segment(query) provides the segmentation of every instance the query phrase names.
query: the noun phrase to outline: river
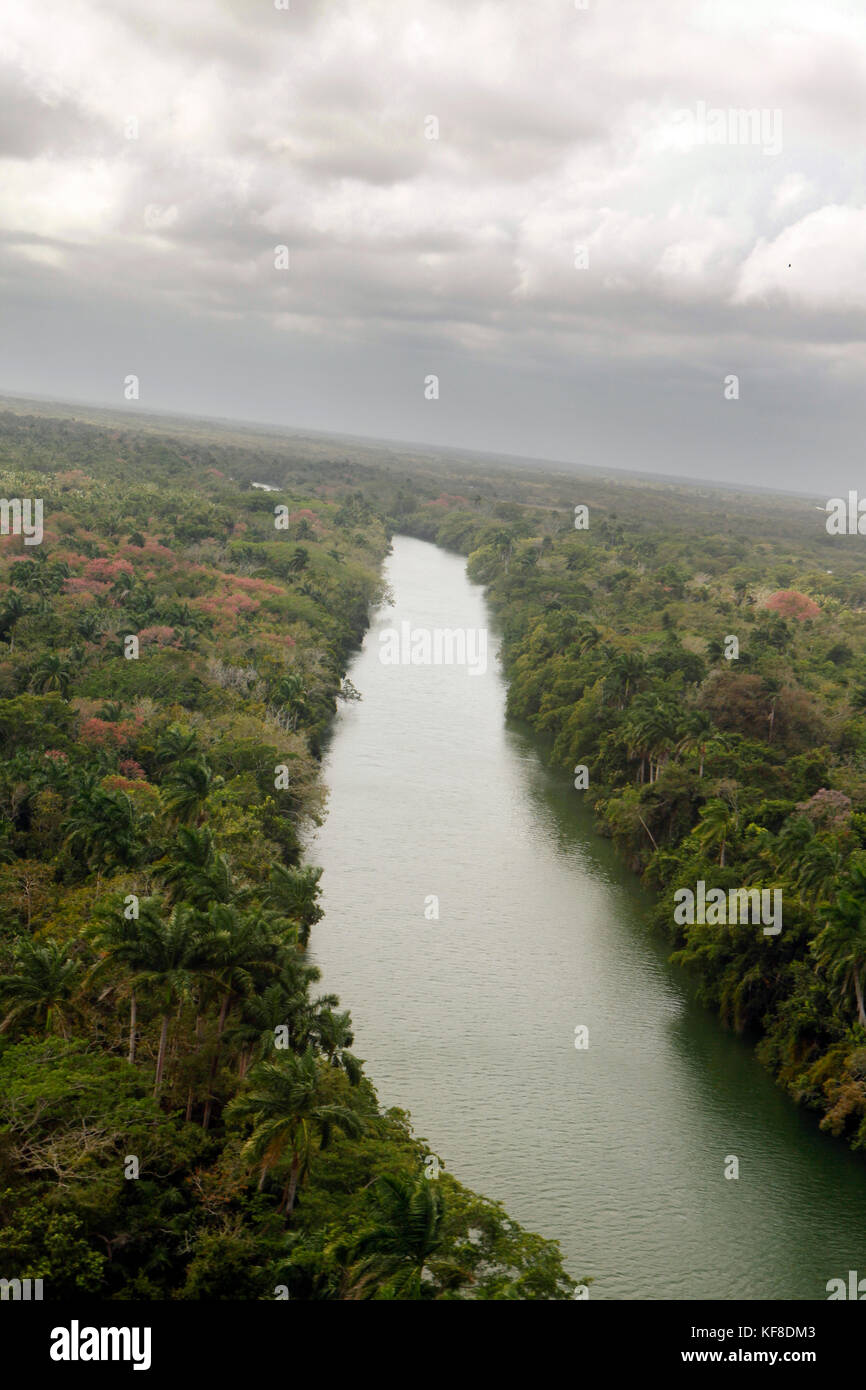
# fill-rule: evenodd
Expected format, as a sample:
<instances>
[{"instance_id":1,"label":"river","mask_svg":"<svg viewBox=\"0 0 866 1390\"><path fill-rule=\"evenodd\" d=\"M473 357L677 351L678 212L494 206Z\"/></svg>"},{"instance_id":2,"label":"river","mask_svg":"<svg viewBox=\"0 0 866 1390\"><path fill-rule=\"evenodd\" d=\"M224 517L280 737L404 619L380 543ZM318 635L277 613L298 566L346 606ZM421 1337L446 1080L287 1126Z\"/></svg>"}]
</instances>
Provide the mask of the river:
<instances>
[{"instance_id":1,"label":"river","mask_svg":"<svg viewBox=\"0 0 866 1390\"><path fill-rule=\"evenodd\" d=\"M499 1200L522 1225L560 1241L571 1274L592 1277L591 1299L825 1299L827 1280L866 1269L866 1166L775 1087L746 1045L697 1004L685 975L667 962L666 946L646 925L647 896L600 836L570 779L545 767L538 740L505 719L505 683L495 656L497 641L482 589L467 580L463 559L411 538L397 537L385 572L396 602L378 611L349 675L364 698L342 707L324 760L329 810L309 846L309 859L322 865L324 920L314 929L311 956L355 1020L355 1052L365 1060L383 1103L410 1110L414 1128L462 1182ZM466 666L382 664L380 634L406 621L415 628L491 630L486 674L471 674ZM739 1159L739 1179L724 1177L728 1155ZM588 1047L575 1048L575 1027L588 1027Z\"/></svg>"}]
</instances>

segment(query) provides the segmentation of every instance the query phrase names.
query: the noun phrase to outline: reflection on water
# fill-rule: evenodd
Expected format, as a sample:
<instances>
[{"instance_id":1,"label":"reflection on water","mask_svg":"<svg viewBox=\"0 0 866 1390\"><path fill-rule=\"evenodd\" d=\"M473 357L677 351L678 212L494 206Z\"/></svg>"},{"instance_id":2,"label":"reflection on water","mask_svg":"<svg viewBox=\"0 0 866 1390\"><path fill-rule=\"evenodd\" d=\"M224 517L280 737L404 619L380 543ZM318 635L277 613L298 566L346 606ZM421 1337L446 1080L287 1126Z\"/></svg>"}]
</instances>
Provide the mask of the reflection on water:
<instances>
[{"instance_id":1,"label":"reflection on water","mask_svg":"<svg viewBox=\"0 0 866 1390\"><path fill-rule=\"evenodd\" d=\"M396 605L379 613L349 674L364 698L342 709L325 763L330 796L327 820L310 845L310 858L324 866L324 920L315 928L311 955L354 1016L356 1044L384 1102L411 1110L414 1127L464 1182L503 1203L522 1224L560 1241L574 1276L593 1275L592 1298L826 1298L826 1280L866 1266L866 1169L773 1086L748 1049L692 1001L683 975L667 964L664 945L645 925L646 896L592 825L568 779L545 768L535 739L504 721L505 685L495 659L482 676L458 666L383 665L379 631L399 625L477 629L490 625L482 590L467 581L462 560L414 539L398 537L387 567ZM726 1156L739 1157L739 1181L724 1179ZM589 1028L589 1048L574 1048L577 1025ZM427 920L424 904L438 897L439 920Z\"/></svg>"}]
</instances>

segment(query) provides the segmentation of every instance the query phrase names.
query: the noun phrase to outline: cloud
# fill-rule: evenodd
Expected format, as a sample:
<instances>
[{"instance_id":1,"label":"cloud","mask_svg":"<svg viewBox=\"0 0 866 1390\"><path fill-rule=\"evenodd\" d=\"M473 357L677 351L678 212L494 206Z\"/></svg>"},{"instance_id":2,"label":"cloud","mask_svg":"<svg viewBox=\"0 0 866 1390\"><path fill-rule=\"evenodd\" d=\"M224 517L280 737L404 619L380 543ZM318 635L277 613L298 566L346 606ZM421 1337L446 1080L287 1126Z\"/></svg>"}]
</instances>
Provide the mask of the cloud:
<instances>
[{"instance_id":1,"label":"cloud","mask_svg":"<svg viewBox=\"0 0 866 1390\"><path fill-rule=\"evenodd\" d=\"M759 240L742 267L735 299L743 303L756 302L771 305L782 298L807 311L827 311L847 316L866 307L866 207L828 205L813 212L787 227L775 238Z\"/></svg>"},{"instance_id":2,"label":"cloud","mask_svg":"<svg viewBox=\"0 0 866 1390\"><path fill-rule=\"evenodd\" d=\"M730 0L723 8L680 0L622 0L579 11L567 0L513 6L489 0L292 0L288 12L262 0L159 0L121 8L110 0L7 0L0 56L0 278L22 308L30 298L45 353L45 314L53 315L60 343L109 331L128 360L149 313L217 363L215 330L228 325L262 344L262 380L250 390L249 409L286 411L274 363L306 341L368 377L376 368L393 381L393 361L442 354L470 381L492 370L529 384L519 445L529 451L536 426L566 456L572 427L551 428L544 374L557 376L554 396L565 399L574 363L589 377L646 384L662 363L688 365L695 399L678 407L689 418L705 382L739 366L793 382L820 357L854 382L862 338L853 318L866 292L860 157L866 14L841 3L816 7L798 0ZM698 143L679 140L677 113L700 108L782 113L782 149L769 157L759 143ZM489 397L462 391L463 413L439 412L449 443L482 430ZM329 399L330 380L309 378L304 400L316 423L353 427L347 408ZM379 434L413 426L413 413L369 387L380 404ZM91 395L107 398L99 378L112 354L94 350ZM595 395L601 435L614 390ZM290 247L290 270L274 265L278 245Z\"/></svg>"}]
</instances>

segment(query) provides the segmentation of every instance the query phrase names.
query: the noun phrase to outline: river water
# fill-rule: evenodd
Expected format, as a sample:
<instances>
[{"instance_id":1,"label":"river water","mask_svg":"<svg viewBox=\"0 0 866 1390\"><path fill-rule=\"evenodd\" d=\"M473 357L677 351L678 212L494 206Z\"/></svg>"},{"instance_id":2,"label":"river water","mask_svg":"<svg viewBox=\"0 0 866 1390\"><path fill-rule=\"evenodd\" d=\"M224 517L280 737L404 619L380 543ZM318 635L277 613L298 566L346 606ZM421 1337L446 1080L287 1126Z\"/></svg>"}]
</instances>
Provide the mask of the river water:
<instances>
[{"instance_id":1,"label":"river water","mask_svg":"<svg viewBox=\"0 0 866 1390\"><path fill-rule=\"evenodd\" d=\"M311 956L354 1017L356 1053L365 1060L383 1103L410 1110L414 1128L462 1182L502 1202L521 1224L560 1241L571 1274L592 1277L591 1299L825 1299L827 1280L866 1269L866 1166L777 1090L748 1048L694 1001L686 976L667 963L665 945L646 925L647 896L600 837L569 778L546 768L538 741L505 720L505 684L494 653L498 645L482 589L467 580L463 560L413 538L397 537L386 570L396 603L378 611L349 675L364 698L342 707L324 763L330 797L326 821L310 842L309 858L323 867L324 920L314 929ZM471 674L466 666L383 664L380 633L405 621L414 628L491 630L486 674ZM739 1159L739 1179L724 1177L728 1156ZM589 1029L586 1049L574 1047L579 1025Z\"/></svg>"}]
</instances>

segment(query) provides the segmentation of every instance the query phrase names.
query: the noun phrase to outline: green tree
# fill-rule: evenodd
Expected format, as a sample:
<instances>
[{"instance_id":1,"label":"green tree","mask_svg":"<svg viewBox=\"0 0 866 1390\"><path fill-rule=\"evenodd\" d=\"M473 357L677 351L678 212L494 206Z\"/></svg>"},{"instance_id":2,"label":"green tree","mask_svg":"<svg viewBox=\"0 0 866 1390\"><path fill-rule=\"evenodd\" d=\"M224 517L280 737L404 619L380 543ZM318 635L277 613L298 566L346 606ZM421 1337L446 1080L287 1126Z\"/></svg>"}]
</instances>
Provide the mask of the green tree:
<instances>
[{"instance_id":1,"label":"green tree","mask_svg":"<svg viewBox=\"0 0 866 1390\"><path fill-rule=\"evenodd\" d=\"M298 925L300 941L304 945L308 944L311 928L323 917L323 911L318 903L322 871L320 867L308 866L293 868L277 865L272 869L269 880L268 901L275 909Z\"/></svg>"},{"instance_id":2,"label":"green tree","mask_svg":"<svg viewBox=\"0 0 866 1390\"><path fill-rule=\"evenodd\" d=\"M706 750L714 732L714 725L708 714L701 710L692 710L682 722L679 728L677 748L683 752L697 751L699 758L699 779L703 779Z\"/></svg>"},{"instance_id":3,"label":"green tree","mask_svg":"<svg viewBox=\"0 0 866 1390\"><path fill-rule=\"evenodd\" d=\"M209 793L213 787L222 784L222 778L215 779L211 769L203 757L182 761L171 773L164 786L163 801L167 814L178 825L201 824Z\"/></svg>"},{"instance_id":4,"label":"green tree","mask_svg":"<svg viewBox=\"0 0 866 1390\"><path fill-rule=\"evenodd\" d=\"M28 1017L36 1024L65 1038L68 1034L71 1012L71 1002L80 982L81 964L74 956L72 947L52 941L38 942L23 937L16 945L14 955L14 972L0 976L0 999L13 1006L0 1024L1 1034L19 1017Z\"/></svg>"},{"instance_id":5,"label":"green tree","mask_svg":"<svg viewBox=\"0 0 866 1390\"><path fill-rule=\"evenodd\" d=\"M130 798L124 791L107 791L92 785L83 788L71 804L64 828L67 846L88 868L103 872L112 868L132 866L136 863L143 848L138 833L136 811Z\"/></svg>"},{"instance_id":6,"label":"green tree","mask_svg":"<svg viewBox=\"0 0 866 1390\"><path fill-rule=\"evenodd\" d=\"M724 868L726 851L735 829L736 821L730 807L721 798L713 798L701 809L699 824L694 833L702 848L706 850L719 850L719 866Z\"/></svg>"},{"instance_id":7,"label":"green tree","mask_svg":"<svg viewBox=\"0 0 866 1390\"><path fill-rule=\"evenodd\" d=\"M58 653L48 652L40 657L33 670L30 683L32 689L38 693L59 693L64 700L68 697L73 676L73 672L69 662Z\"/></svg>"},{"instance_id":8,"label":"green tree","mask_svg":"<svg viewBox=\"0 0 866 1390\"><path fill-rule=\"evenodd\" d=\"M259 1190L263 1189L268 1172L281 1166L285 1155L289 1159L282 1206L287 1216L292 1214L299 1185L308 1172L314 1150L326 1148L335 1128L350 1136L359 1136L367 1126L358 1112L332 1100L324 1084L322 1069L326 1064L319 1061L310 1047L300 1057L288 1052L279 1061L259 1063L249 1074L249 1087L230 1103L226 1114L235 1120L252 1122L252 1134L243 1147L242 1154L256 1163L260 1169Z\"/></svg>"},{"instance_id":9,"label":"green tree","mask_svg":"<svg viewBox=\"0 0 866 1390\"><path fill-rule=\"evenodd\" d=\"M3 608L0 612L0 641L9 642L10 652L14 649L14 628L27 611L27 606L21 596L14 589L10 589L5 598Z\"/></svg>"},{"instance_id":10,"label":"green tree","mask_svg":"<svg viewBox=\"0 0 866 1390\"><path fill-rule=\"evenodd\" d=\"M154 998L161 1016L153 1095L158 1094L163 1081L170 1021L176 1005L188 995L193 978L211 967L213 960L212 943L203 931L200 917L185 903L176 904L169 917L165 917L160 899L150 898L140 903L140 916L137 924L140 938L141 963L135 976L136 983Z\"/></svg>"},{"instance_id":11,"label":"green tree","mask_svg":"<svg viewBox=\"0 0 866 1390\"><path fill-rule=\"evenodd\" d=\"M385 1174L376 1182L371 1195L373 1220L354 1242L356 1288L362 1289L371 1279L379 1297L406 1300L421 1300L427 1291L432 1295L436 1287L429 1265L442 1250L443 1207L436 1183L421 1177L413 1180L400 1175Z\"/></svg>"},{"instance_id":12,"label":"green tree","mask_svg":"<svg viewBox=\"0 0 866 1390\"><path fill-rule=\"evenodd\" d=\"M855 863L839 891L823 928L812 944L812 950L818 967L837 987L844 1000L853 990L859 1023L866 1030L866 1012L864 1008L863 973L866 968L866 864Z\"/></svg>"},{"instance_id":13,"label":"green tree","mask_svg":"<svg viewBox=\"0 0 866 1390\"><path fill-rule=\"evenodd\" d=\"M185 900L204 912L214 903L227 904L234 895L231 870L226 855L216 853L212 832L207 826L198 827L178 825L174 842L168 855L153 870L168 890L169 903Z\"/></svg>"}]
</instances>

